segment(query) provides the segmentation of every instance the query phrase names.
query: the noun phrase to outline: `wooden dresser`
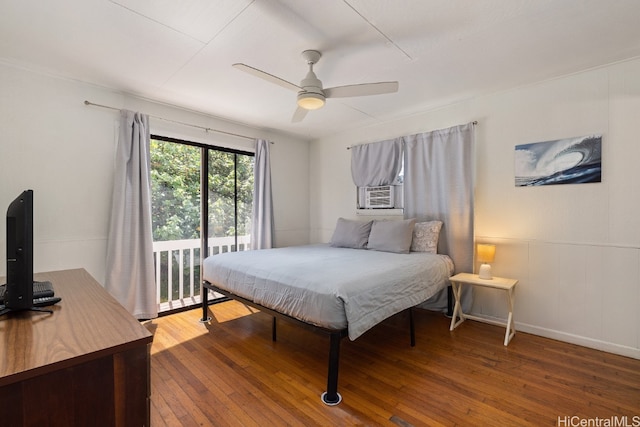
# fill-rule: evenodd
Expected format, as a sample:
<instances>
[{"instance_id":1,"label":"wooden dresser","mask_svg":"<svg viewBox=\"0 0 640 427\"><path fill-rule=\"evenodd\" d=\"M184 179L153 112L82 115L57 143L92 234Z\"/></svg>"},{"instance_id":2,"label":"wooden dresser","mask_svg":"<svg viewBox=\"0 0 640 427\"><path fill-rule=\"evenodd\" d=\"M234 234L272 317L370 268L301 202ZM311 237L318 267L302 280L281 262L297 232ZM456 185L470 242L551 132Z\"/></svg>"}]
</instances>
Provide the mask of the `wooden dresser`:
<instances>
[{"instance_id":1,"label":"wooden dresser","mask_svg":"<svg viewBox=\"0 0 640 427\"><path fill-rule=\"evenodd\" d=\"M52 307L53 314L24 311L0 316L0 426L149 426L150 392L150 347L154 336L131 315L84 269L78 269L35 274L35 279L52 281L56 294L63 300Z\"/></svg>"}]
</instances>

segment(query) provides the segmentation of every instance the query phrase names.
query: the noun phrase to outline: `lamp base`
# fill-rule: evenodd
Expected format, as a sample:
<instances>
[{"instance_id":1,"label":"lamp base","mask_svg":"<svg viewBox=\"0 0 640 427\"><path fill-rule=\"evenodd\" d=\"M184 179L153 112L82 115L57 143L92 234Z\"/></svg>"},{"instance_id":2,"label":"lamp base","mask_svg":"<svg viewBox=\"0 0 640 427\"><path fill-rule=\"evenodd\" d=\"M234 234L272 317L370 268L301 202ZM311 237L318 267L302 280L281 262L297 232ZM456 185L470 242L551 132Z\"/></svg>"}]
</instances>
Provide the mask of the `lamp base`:
<instances>
[{"instance_id":1,"label":"lamp base","mask_svg":"<svg viewBox=\"0 0 640 427\"><path fill-rule=\"evenodd\" d=\"M491 267L489 264L484 263L480 265L479 274L479 279L492 280Z\"/></svg>"}]
</instances>

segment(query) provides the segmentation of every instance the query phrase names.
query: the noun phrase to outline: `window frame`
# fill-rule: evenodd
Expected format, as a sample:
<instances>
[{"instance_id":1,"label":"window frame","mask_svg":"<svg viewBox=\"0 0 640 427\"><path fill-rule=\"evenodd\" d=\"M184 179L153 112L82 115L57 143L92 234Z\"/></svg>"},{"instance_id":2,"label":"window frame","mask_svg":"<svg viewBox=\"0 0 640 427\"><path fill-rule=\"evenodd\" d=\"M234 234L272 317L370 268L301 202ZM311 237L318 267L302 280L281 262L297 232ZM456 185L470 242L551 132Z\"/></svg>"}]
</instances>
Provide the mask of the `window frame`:
<instances>
[{"instance_id":1,"label":"window frame","mask_svg":"<svg viewBox=\"0 0 640 427\"><path fill-rule=\"evenodd\" d=\"M251 157L255 157L255 152L192 141L153 133L149 135L151 139L160 141L180 144L200 148L200 266L209 254L209 226L208 222L209 212L209 154L211 150L234 154L234 167L237 172L237 155L242 155ZM238 177L236 172L234 175L234 196L235 246L235 250L238 250ZM162 310L161 315L164 315L193 308L200 303L196 302L176 309ZM200 286L200 295L207 290L203 288L202 283L203 278L202 276L203 270L200 268L200 277L198 278ZM210 298L211 303L227 298Z\"/></svg>"}]
</instances>

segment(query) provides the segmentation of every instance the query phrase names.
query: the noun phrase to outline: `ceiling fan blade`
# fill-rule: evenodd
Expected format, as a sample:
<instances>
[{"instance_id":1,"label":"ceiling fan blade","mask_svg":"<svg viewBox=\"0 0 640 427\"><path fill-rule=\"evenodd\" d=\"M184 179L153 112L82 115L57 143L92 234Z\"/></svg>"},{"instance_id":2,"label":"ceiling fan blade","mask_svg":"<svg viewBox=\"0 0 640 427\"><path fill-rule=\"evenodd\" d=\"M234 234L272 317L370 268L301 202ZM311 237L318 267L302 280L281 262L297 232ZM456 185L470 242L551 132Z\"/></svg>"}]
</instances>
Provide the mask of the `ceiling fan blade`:
<instances>
[{"instance_id":1,"label":"ceiling fan blade","mask_svg":"<svg viewBox=\"0 0 640 427\"><path fill-rule=\"evenodd\" d=\"M298 107L294 113L294 114L292 118L292 122L295 123L302 121L308 112L309 110L302 108L303 107Z\"/></svg>"},{"instance_id":2,"label":"ceiling fan blade","mask_svg":"<svg viewBox=\"0 0 640 427\"><path fill-rule=\"evenodd\" d=\"M324 89L325 98L336 98L345 97L366 96L398 92L399 85L397 81L394 82L386 82L370 83L350 85L336 87Z\"/></svg>"},{"instance_id":3,"label":"ceiling fan blade","mask_svg":"<svg viewBox=\"0 0 640 427\"><path fill-rule=\"evenodd\" d=\"M290 90L297 91L302 90L299 86L275 76L245 64L237 63L232 65L237 69L241 70L272 83L273 83Z\"/></svg>"}]
</instances>

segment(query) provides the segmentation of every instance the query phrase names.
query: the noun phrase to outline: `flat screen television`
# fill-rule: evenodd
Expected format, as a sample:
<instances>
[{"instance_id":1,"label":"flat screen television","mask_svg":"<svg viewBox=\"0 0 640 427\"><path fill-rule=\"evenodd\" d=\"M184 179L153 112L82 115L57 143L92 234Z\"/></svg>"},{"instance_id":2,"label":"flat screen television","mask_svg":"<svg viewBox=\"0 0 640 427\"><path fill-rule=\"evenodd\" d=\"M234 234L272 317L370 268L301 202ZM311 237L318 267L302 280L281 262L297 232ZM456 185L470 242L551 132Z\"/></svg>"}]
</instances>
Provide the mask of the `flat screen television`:
<instances>
[{"instance_id":1,"label":"flat screen television","mask_svg":"<svg viewBox=\"0 0 640 427\"><path fill-rule=\"evenodd\" d=\"M11 311L32 309L33 303L33 190L25 190L8 207L6 218L6 238L7 246L6 256L7 286L5 296L5 307Z\"/></svg>"}]
</instances>

